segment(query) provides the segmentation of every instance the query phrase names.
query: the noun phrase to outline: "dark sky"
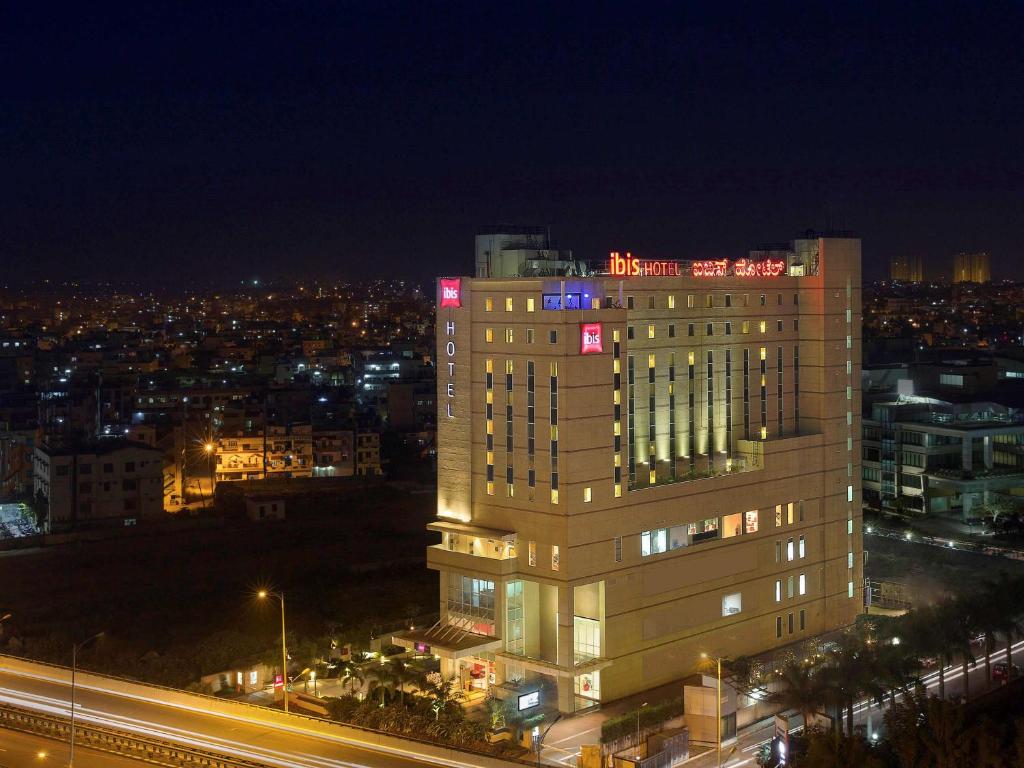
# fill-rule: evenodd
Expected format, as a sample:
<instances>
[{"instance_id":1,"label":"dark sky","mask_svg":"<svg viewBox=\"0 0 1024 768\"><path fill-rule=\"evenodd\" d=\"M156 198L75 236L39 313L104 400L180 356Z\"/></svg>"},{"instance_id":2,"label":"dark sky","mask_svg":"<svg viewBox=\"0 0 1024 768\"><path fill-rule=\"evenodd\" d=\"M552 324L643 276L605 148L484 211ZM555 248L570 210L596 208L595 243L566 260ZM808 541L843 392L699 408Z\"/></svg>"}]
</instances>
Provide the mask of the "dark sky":
<instances>
[{"instance_id":1,"label":"dark sky","mask_svg":"<svg viewBox=\"0 0 1024 768\"><path fill-rule=\"evenodd\" d=\"M7 276L227 278L281 274L426 276L472 270L472 238L477 228L496 221L550 225L559 245L594 260L617 248L664 259L738 255L757 242L787 239L806 227L849 227L862 235L869 274L879 275L893 254L920 254L939 274L957 249L988 249L996 276L1024 277L1024 5L858 2L725 4L444 3L160 2L69 4L8 3L0 15L0 264Z\"/></svg>"}]
</instances>

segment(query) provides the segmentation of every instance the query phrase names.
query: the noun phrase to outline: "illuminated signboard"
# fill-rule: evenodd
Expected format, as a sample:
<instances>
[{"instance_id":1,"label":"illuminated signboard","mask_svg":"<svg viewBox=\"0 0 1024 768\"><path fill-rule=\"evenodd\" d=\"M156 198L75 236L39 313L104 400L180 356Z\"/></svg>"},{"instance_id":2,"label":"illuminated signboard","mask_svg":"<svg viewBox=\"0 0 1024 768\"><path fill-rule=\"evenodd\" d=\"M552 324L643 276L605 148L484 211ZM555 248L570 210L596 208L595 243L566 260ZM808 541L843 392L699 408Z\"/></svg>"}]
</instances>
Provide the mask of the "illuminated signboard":
<instances>
[{"instance_id":1,"label":"illuminated signboard","mask_svg":"<svg viewBox=\"0 0 1024 768\"><path fill-rule=\"evenodd\" d=\"M602 327L601 323L583 323L580 325L581 333L581 354L590 354L603 352L602 336Z\"/></svg>"},{"instance_id":2,"label":"illuminated signboard","mask_svg":"<svg viewBox=\"0 0 1024 768\"><path fill-rule=\"evenodd\" d=\"M738 277L777 277L786 273L786 261L779 259L768 259L757 261L744 258L732 262L728 259L696 261L691 264L691 274L695 277L719 277L731 274Z\"/></svg>"},{"instance_id":3,"label":"illuminated signboard","mask_svg":"<svg viewBox=\"0 0 1024 768\"><path fill-rule=\"evenodd\" d=\"M645 260L634 257L628 251L623 258L619 252L611 252L609 262L609 274L613 276L625 277L644 276L681 276L682 272L680 263L675 261L659 260Z\"/></svg>"},{"instance_id":4,"label":"illuminated signboard","mask_svg":"<svg viewBox=\"0 0 1024 768\"><path fill-rule=\"evenodd\" d=\"M414 645L415 652L422 654L429 654L431 651L431 646L425 643L420 642L416 642Z\"/></svg>"},{"instance_id":5,"label":"illuminated signboard","mask_svg":"<svg viewBox=\"0 0 1024 768\"><path fill-rule=\"evenodd\" d=\"M530 693L518 696L518 710L521 711L539 705L539 691L535 691Z\"/></svg>"},{"instance_id":6,"label":"illuminated signboard","mask_svg":"<svg viewBox=\"0 0 1024 768\"><path fill-rule=\"evenodd\" d=\"M461 278L456 278L446 279L442 278L440 281L441 300L440 305L442 308L446 307L461 308Z\"/></svg>"}]
</instances>

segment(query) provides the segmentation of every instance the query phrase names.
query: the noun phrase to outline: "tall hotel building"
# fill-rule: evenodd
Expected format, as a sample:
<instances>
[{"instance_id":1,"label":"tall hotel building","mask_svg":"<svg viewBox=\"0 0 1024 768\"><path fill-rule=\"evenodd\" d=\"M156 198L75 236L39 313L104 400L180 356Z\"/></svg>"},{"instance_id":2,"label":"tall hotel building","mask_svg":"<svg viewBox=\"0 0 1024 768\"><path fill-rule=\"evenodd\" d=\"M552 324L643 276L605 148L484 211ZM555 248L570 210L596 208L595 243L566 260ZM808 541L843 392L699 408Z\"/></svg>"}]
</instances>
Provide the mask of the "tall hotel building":
<instances>
[{"instance_id":1,"label":"tall hotel building","mask_svg":"<svg viewBox=\"0 0 1024 768\"><path fill-rule=\"evenodd\" d=\"M861 246L856 237L808 235L736 261L649 262L614 253L601 274L528 260L515 277L445 278L438 282L438 505L435 529L441 541L428 549L428 566L440 573L440 622L429 629L402 633L395 641L440 656L445 674L458 674L466 689L495 687L502 698L517 697L521 710L545 701L569 713L688 676L696 670L702 652L727 657L763 652L851 623L862 605L860 413Z\"/></svg>"}]
</instances>

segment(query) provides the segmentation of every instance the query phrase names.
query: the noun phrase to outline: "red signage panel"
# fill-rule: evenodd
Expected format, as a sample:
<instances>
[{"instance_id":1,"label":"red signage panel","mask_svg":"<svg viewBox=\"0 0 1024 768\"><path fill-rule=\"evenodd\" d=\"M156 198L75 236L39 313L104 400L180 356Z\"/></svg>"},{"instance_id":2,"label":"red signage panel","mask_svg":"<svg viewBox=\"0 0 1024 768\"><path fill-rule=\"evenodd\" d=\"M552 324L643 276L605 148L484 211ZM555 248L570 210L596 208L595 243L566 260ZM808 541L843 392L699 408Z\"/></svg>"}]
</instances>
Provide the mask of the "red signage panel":
<instances>
[{"instance_id":1,"label":"red signage panel","mask_svg":"<svg viewBox=\"0 0 1024 768\"><path fill-rule=\"evenodd\" d=\"M602 333L602 323L583 323L581 326L581 354L586 354L599 353L603 352Z\"/></svg>"},{"instance_id":2,"label":"red signage panel","mask_svg":"<svg viewBox=\"0 0 1024 768\"><path fill-rule=\"evenodd\" d=\"M440 306L457 308L461 307L461 278L442 278L440 281Z\"/></svg>"}]
</instances>

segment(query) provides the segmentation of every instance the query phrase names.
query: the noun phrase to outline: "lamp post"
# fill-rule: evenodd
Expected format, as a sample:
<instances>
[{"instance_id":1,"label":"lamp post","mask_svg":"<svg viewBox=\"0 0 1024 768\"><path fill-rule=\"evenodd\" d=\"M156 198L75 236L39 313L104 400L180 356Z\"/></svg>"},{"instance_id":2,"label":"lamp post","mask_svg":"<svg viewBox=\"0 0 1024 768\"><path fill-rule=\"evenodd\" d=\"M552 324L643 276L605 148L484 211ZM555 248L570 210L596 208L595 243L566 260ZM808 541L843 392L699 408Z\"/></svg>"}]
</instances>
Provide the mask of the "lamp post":
<instances>
[{"instance_id":1,"label":"lamp post","mask_svg":"<svg viewBox=\"0 0 1024 768\"><path fill-rule=\"evenodd\" d=\"M70 746L68 768L73 768L74 760L75 736L75 690L77 663L77 653L92 641L102 636L105 632L98 632L80 643L72 645L72 665L71 688L70 701L71 699L70 713Z\"/></svg>"},{"instance_id":2,"label":"lamp post","mask_svg":"<svg viewBox=\"0 0 1024 768\"><path fill-rule=\"evenodd\" d=\"M647 702L643 702L639 707L637 711L637 735L636 739L637 743L636 747L637 751L637 758L639 762L641 756L640 751L640 733L641 717L642 709L647 706Z\"/></svg>"},{"instance_id":3,"label":"lamp post","mask_svg":"<svg viewBox=\"0 0 1024 768\"><path fill-rule=\"evenodd\" d=\"M260 590L257 596L261 599L265 599L268 597L274 597L279 600L281 609L282 656L282 682L284 709L285 713L289 713L288 688L287 665L286 635L285 614L285 600L283 592L272 592L265 590Z\"/></svg>"},{"instance_id":4,"label":"lamp post","mask_svg":"<svg viewBox=\"0 0 1024 768\"><path fill-rule=\"evenodd\" d=\"M716 706L717 760L717 767L721 768L721 750L722 746L721 715L721 679L722 657L711 657L706 653L702 652L700 657L704 659L715 661L717 666Z\"/></svg>"},{"instance_id":5,"label":"lamp post","mask_svg":"<svg viewBox=\"0 0 1024 768\"><path fill-rule=\"evenodd\" d=\"M215 447L212 441L204 444L204 449L209 459L211 483L211 499L214 497L216 484L214 458L214 449Z\"/></svg>"}]
</instances>

